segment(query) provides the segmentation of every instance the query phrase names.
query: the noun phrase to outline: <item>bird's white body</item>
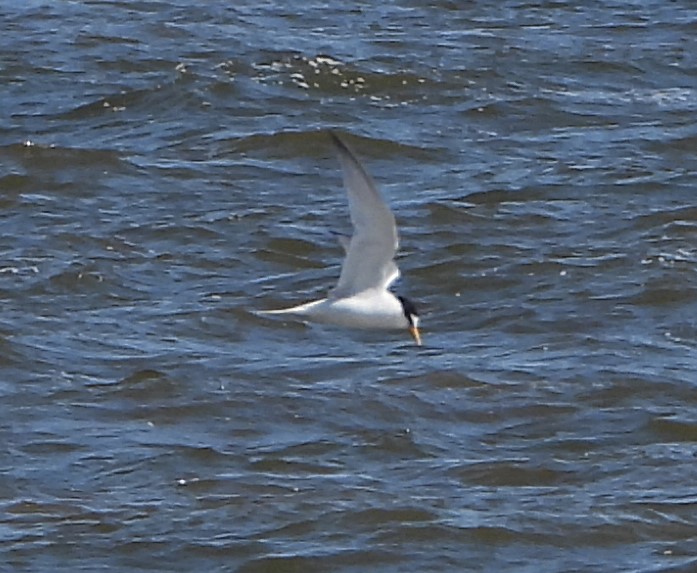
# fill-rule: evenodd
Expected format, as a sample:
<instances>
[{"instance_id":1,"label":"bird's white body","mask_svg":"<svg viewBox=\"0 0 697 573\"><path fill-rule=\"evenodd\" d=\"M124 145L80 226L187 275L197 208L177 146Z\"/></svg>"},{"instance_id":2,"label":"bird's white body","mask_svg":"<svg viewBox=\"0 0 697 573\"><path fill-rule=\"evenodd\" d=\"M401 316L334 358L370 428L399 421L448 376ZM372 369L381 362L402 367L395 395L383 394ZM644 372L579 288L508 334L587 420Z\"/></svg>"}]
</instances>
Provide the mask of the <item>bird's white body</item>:
<instances>
[{"instance_id":1,"label":"bird's white body","mask_svg":"<svg viewBox=\"0 0 697 573\"><path fill-rule=\"evenodd\" d=\"M409 328L410 324L404 313L402 305L397 297L387 290L371 292L365 292L352 296L337 298L327 298L310 302L286 309L265 311L265 314L286 315L319 323L331 324L348 328L397 330Z\"/></svg>"},{"instance_id":2,"label":"bird's white body","mask_svg":"<svg viewBox=\"0 0 697 573\"><path fill-rule=\"evenodd\" d=\"M399 276L399 271L393 259L398 246L398 238L394 216L377 189L371 177L348 146L336 134L331 133L342 167L354 232L350 240L343 238L341 242L347 252L338 282L327 298L280 310L262 311L263 314L282 315L310 321L346 327L370 329L409 329L416 342L420 344L416 306L405 298L396 296L387 289Z\"/></svg>"}]
</instances>

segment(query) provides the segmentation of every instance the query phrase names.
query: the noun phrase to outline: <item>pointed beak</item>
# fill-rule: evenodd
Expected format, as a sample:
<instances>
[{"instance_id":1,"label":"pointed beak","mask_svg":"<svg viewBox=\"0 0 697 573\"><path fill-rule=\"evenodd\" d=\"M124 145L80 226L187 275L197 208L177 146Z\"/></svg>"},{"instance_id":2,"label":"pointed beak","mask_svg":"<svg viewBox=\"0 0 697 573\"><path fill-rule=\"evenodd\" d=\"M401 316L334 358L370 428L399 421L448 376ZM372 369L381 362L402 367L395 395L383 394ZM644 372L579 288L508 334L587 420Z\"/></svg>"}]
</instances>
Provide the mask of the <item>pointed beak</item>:
<instances>
[{"instance_id":1,"label":"pointed beak","mask_svg":"<svg viewBox=\"0 0 697 573\"><path fill-rule=\"evenodd\" d=\"M417 326L411 325L413 326L409 326L409 331L411 335L415 341L418 347L422 345L420 334Z\"/></svg>"}]
</instances>

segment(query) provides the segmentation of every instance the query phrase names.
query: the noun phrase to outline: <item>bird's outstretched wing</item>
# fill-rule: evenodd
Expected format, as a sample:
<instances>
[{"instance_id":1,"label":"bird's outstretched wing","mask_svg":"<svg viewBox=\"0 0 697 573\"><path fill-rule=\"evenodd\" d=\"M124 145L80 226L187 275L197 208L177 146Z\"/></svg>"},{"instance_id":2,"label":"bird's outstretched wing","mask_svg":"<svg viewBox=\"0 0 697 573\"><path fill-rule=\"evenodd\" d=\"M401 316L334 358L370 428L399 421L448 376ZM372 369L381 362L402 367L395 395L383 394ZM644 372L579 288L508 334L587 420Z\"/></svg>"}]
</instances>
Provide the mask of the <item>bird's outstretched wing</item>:
<instances>
[{"instance_id":1,"label":"bird's outstretched wing","mask_svg":"<svg viewBox=\"0 0 697 573\"><path fill-rule=\"evenodd\" d=\"M350 240L338 283L329 296L333 298L351 296L370 289L386 289L399 275L399 271L393 259L398 246L398 238L394 215L381 196L370 175L361 164L354 153L336 133L329 132L336 147L343 172L344 184L347 191L351 220L355 231Z\"/></svg>"}]
</instances>

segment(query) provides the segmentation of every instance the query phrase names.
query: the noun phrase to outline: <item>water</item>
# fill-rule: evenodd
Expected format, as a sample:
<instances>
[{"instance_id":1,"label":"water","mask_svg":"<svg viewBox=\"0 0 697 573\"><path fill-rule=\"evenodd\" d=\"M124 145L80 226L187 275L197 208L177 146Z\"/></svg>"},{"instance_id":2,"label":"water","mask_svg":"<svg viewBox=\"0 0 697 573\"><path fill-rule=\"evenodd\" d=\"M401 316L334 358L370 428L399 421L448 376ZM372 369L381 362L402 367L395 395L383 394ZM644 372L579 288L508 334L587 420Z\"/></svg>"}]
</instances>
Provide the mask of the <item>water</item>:
<instances>
[{"instance_id":1,"label":"water","mask_svg":"<svg viewBox=\"0 0 697 573\"><path fill-rule=\"evenodd\" d=\"M10 571L308 571L685 572L697 569L697 272L696 170L697 9L687 0L591 2L399 2L379 5L327 2L302 5L160 2L7 2L2 6L0 120L0 265L1 325L0 569ZM339 167L326 134L328 127L344 133L388 196L401 228L403 277L396 288L421 304L425 347L415 349L407 334L352 332L260 318L253 311L320 297L337 279L342 253L331 231L346 232L348 220Z\"/></svg>"}]
</instances>

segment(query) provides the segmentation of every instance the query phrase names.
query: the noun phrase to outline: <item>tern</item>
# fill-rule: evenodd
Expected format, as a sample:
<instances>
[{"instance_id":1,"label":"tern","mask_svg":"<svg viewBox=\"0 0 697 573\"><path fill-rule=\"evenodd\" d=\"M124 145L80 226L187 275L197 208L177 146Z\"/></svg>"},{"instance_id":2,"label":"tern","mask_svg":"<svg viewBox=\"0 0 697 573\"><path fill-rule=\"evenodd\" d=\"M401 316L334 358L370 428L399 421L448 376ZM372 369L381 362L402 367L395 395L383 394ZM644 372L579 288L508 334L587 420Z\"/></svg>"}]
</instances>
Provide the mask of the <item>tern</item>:
<instances>
[{"instance_id":1,"label":"tern","mask_svg":"<svg viewBox=\"0 0 697 573\"><path fill-rule=\"evenodd\" d=\"M284 315L301 320L352 328L408 330L418 346L422 344L418 327L419 317L415 304L407 298L393 294L388 288L401 275L394 259L398 246L398 236L394 215L382 197L372 178L351 149L335 132L329 132L330 136L336 149L343 172L344 185L347 192L351 220L354 230L351 238L343 237L338 238L346 252L338 283L325 298L288 308L260 312L269 315Z\"/></svg>"}]
</instances>

